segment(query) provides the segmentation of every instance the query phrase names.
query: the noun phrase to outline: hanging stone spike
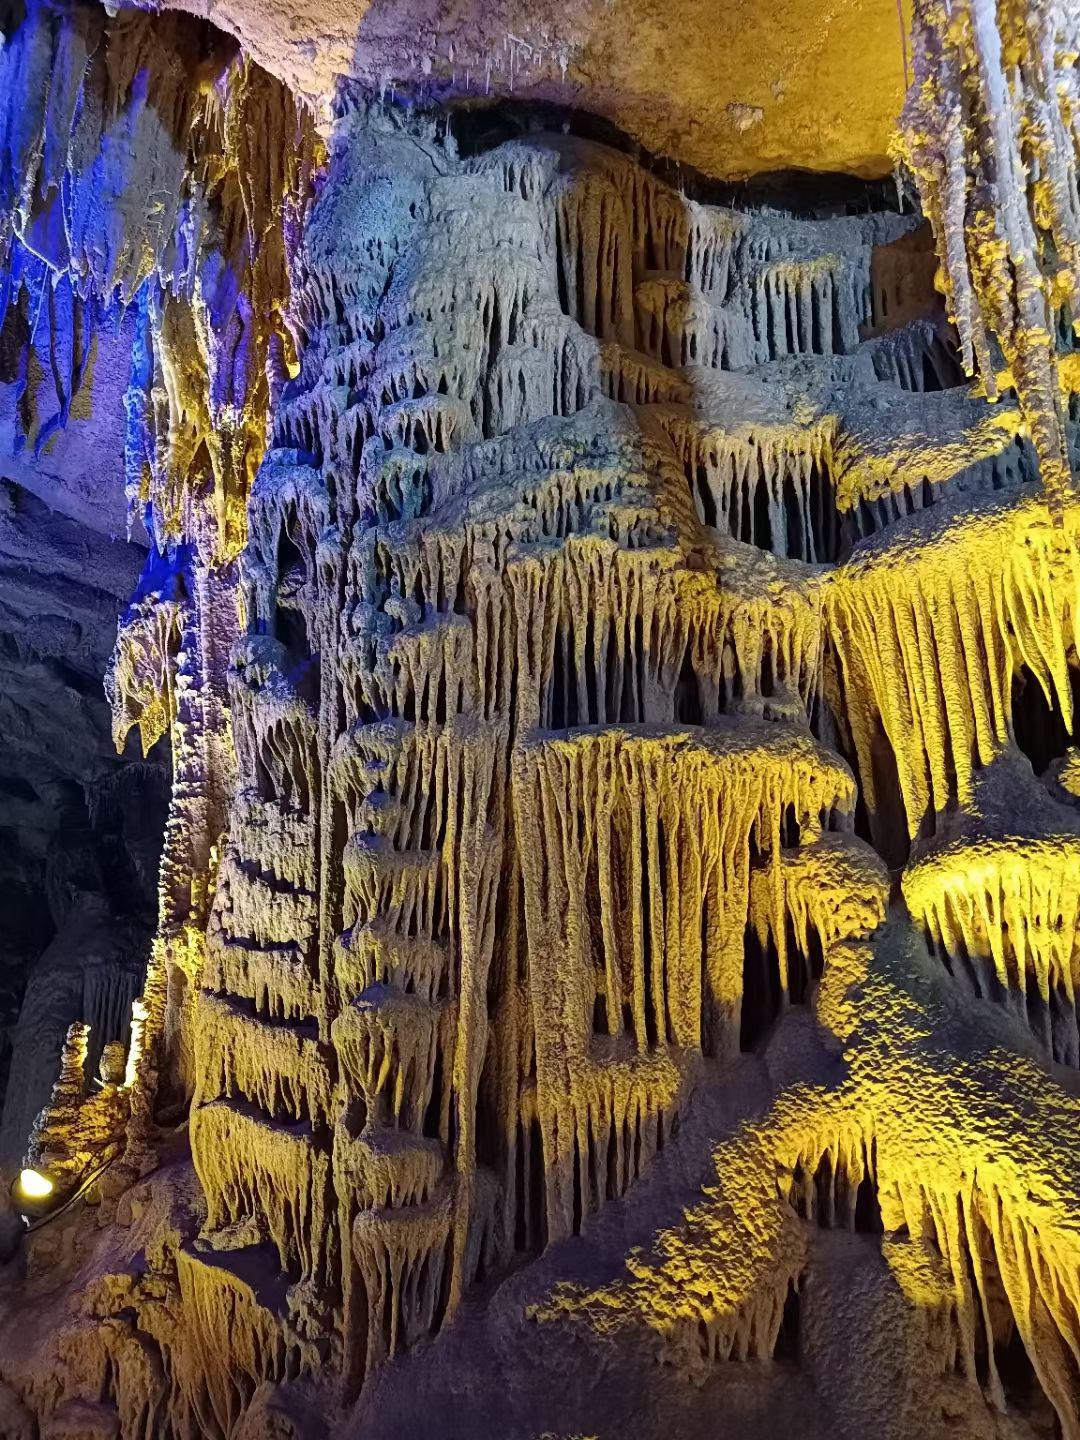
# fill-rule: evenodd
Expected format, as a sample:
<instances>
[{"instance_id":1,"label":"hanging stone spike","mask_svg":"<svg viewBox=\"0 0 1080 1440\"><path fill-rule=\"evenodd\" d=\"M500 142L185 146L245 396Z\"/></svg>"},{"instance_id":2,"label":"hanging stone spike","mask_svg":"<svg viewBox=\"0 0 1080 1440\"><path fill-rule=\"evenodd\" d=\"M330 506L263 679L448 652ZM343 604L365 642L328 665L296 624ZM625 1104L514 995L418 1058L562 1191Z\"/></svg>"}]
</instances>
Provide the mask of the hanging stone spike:
<instances>
[{"instance_id":1,"label":"hanging stone spike","mask_svg":"<svg viewBox=\"0 0 1080 1440\"><path fill-rule=\"evenodd\" d=\"M1059 528L1072 479L1055 351L1056 314L1066 304L1076 313L1080 290L1080 133L1076 125L1080 19L1069 0L1034 0L1022 5L972 0L953 8L933 0L916 0L913 31L915 78L904 111L899 148L916 179L926 214L934 227L950 309L959 332L965 369L979 375L989 396L997 394L989 331L1000 345L1035 445L1049 508Z\"/></svg>"}]
</instances>

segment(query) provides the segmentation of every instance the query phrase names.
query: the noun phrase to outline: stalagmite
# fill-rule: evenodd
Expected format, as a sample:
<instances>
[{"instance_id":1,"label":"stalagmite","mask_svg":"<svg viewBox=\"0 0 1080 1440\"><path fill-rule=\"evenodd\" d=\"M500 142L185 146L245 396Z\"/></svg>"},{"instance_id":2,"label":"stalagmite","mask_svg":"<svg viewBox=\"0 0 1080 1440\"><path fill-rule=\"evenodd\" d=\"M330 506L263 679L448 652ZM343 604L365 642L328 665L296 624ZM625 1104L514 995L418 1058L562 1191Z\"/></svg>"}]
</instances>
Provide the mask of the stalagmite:
<instances>
[{"instance_id":1,"label":"stalagmite","mask_svg":"<svg viewBox=\"0 0 1080 1440\"><path fill-rule=\"evenodd\" d=\"M102 1061L97 1093L85 1096L90 1077L85 1074L90 1028L85 1022L75 1022L69 1029L61 1059L60 1070L50 1100L37 1119L28 1145L27 1158L32 1165L39 1165L55 1184L58 1180L71 1187L90 1178L119 1147L128 1117L128 1099L120 1082L124 1047L118 1042L106 1048Z\"/></svg>"}]
</instances>

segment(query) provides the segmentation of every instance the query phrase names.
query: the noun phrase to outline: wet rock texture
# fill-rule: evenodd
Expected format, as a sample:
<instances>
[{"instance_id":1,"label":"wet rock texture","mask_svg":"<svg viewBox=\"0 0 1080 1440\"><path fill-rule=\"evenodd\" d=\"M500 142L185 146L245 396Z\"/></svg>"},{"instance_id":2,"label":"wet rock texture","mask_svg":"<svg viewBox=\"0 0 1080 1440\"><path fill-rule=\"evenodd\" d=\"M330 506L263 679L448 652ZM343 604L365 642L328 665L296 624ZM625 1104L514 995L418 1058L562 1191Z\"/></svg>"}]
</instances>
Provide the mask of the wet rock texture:
<instances>
[{"instance_id":1,"label":"wet rock texture","mask_svg":"<svg viewBox=\"0 0 1080 1440\"><path fill-rule=\"evenodd\" d=\"M49 456L100 417L93 346L125 345L123 477L132 528L151 542L106 671L115 745L172 746L156 931L145 951L73 863L57 874L65 927L28 987L4 1132L78 1200L32 1234L0 1275L0 1433L31 1437L572 1436L865 1435L1013 1440L1080 1435L1077 927L1080 506L1053 469L1017 357L990 405L988 361L942 305L930 232L914 215L858 204L798 215L692 199L623 152L560 129L456 143L445 111L403 110L345 82L322 129L280 82L190 16L32 10L6 33L0 76L34 103L4 112L4 340L25 489L47 487ZM1077 416L1067 316L1050 332L1062 455L1072 466ZM68 481L65 526L92 500Z\"/></svg>"}]
</instances>

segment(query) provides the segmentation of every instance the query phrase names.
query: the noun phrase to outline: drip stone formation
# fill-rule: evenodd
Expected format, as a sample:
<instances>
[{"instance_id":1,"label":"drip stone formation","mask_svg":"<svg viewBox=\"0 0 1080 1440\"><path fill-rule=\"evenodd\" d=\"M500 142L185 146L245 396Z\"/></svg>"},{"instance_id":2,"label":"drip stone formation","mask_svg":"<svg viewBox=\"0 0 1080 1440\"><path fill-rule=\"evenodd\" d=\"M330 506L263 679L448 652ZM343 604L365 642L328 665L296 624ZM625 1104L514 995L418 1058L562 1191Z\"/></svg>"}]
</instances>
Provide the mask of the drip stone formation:
<instances>
[{"instance_id":1,"label":"drip stone formation","mask_svg":"<svg viewBox=\"0 0 1080 1440\"><path fill-rule=\"evenodd\" d=\"M126 498L130 537L148 548L104 677L118 751L165 754L172 783L145 976L76 886L78 963L38 967L16 1029L0 1156L0 1435L6 1440L424 1440L807 1436L809 1440L1080 1440L1080 502L1074 485L1080 420L1077 16L1064 2L919 4L901 147L923 208L883 185L731 191L666 166L611 129L524 103L457 107L443 89L388 96L354 75L315 104L290 73L260 69L244 42L185 12L28 4L3 22L0 56L0 386L14 483L39 485L72 454ZM73 476L68 510L94 494Z\"/></svg>"}]
</instances>

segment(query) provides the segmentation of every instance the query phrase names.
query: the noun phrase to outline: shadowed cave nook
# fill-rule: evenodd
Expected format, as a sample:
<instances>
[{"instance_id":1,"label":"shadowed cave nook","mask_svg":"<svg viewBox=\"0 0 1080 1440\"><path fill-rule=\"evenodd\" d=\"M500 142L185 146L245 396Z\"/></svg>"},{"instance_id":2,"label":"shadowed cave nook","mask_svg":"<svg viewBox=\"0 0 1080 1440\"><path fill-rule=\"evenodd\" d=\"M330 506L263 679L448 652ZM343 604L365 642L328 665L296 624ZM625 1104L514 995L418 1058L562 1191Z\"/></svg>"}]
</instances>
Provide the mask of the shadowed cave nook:
<instances>
[{"instance_id":1,"label":"shadowed cave nook","mask_svg":"<svg viewBox=\"0 0 1080 1440\"><path fill-rule=\"evenodd\" d=\"M733 38L678 0L663 27L644 4L504 6L505 37L466 0L373 4L347 22L316 0L215 12L28 0L0 9L0 1428L2 1440L304 1440L845 1437L1080 1440L1080 858L1078 432L1080 29L1061 0L818 10L812 0L768 0ZM821 71L821 126L807 129L807 76ZM636 53L674 48L643 89Z\"/></svg>"}]
</instances>

